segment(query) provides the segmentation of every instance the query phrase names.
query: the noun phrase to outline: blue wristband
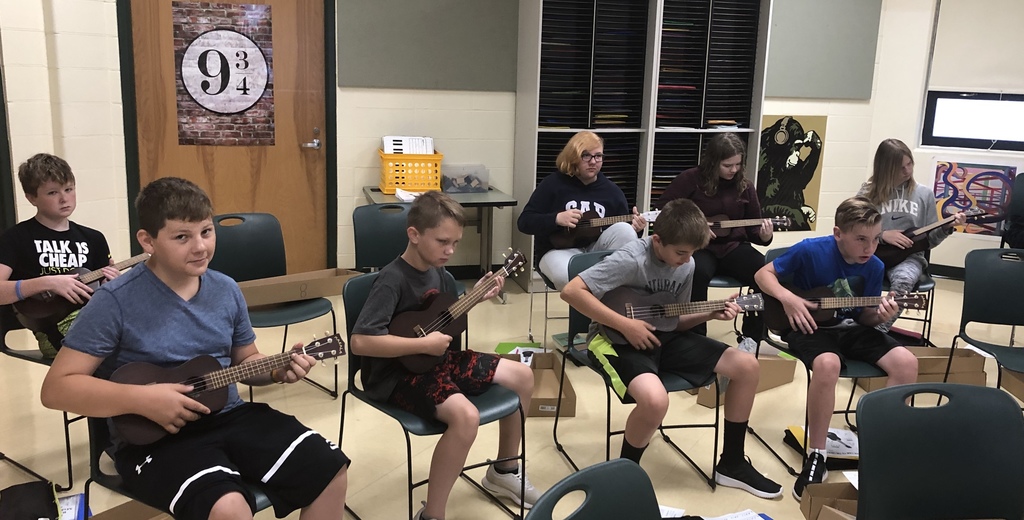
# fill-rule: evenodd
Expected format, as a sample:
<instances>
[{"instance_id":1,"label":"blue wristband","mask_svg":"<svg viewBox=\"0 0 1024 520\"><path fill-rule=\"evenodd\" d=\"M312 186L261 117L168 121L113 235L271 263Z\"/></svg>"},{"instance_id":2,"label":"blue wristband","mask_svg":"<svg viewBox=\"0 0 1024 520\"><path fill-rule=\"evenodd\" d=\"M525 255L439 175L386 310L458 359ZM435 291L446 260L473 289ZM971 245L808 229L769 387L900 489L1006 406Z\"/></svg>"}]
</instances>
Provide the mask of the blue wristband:
<instances>
[{"instance_id":1,"label":"blue wristband","mask_svg":"<svg viewBox=\"0 0 1024 520\"><path fill-rule=\"evenodd\" d=\"M18 300L19 301L24 300L24 296L22 294L20 289L22 281L23 280L17 280L15 284L15 294Z\"/></svg>"}]
</instances>

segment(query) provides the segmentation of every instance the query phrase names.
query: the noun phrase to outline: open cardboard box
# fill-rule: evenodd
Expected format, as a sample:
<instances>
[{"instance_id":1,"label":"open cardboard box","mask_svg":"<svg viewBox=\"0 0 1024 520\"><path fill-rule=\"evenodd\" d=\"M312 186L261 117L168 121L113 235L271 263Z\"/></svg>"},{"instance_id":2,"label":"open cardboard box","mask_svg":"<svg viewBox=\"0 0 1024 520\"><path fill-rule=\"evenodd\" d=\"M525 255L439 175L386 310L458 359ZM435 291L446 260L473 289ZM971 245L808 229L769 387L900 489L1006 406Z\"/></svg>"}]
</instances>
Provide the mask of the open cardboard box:
<instances>
[{"instance_id":1,"label":"open cardboard box","mask_svg":"<svg viewBox=\"0 0 1024 520\"><path fill-rule=\"evenodd\" d=\"M1024 374L1017 372L1001 368L1002 374L1001 387L1019 400L1024 401Z\"/></svg>"},{"instance_id":2,"label":"open cardboard box","mask_svg":"<svg viewBox=\"0 0 1024 520\"><path fill-rule=\"evenodd\" d=\"M90 516L91 520L173 520L173 517L168 514L133 500L129 501L97 514Z\"/></svg>"},{"instance_id":3,"label":"open cardboard box","mask_svg":"<svg viewBox=\"0 0 1024 520\"><path fill-rule=\"evenodd\" d=\"M846 511L828 506L824 506L821 510L817 520L856 520L856 502L853 502L851 507L852 511Z\"/></svg>"},{"instance_id":4,"label":"open cardboard box","mask_svg":"<svg viewBox=\"0 0 1024 520\"><path fill-rule=\"evenodd\" d=\"M981 386L985 386L987 377L984 370L985 358L976 352L969 349L959 348L954 351L948 382ZM943 382L950 351L950 348L920 347L906 347L918 358L919 370L917 382ZM887 377L859 379L857 384L867 392L886 387Z\"/></svg>"},{"instance_id":5,"label":"open cardboard box","mask_svg":"<svg viewBox=\"0 0 1024 520\"><path fill-rule=\"evenodd\" d=\"M797 360L774 356L758 357L760 375L756 393L787 384L794 380ZM712 409L715 405L715 395L711 385L700 388L698 392L697 403ZM724 404L724 399L721 399L719 404Z\"/></svg>"},{"instance_id":6,"label":"open cardboard box","mask_svg":"<svg viewBox=\"0 0 1024 520\"><path fill-rule=\"evenodd\" d=\"M247 306L251 307L323 297L331 297L340 295L345 282L349 279L362 273L346 269L334 268L247 281L238 283L246 302Z\"/></svg>"},{"instance_id":7,"label":"open cardboard box","mask_svg":"<svg viewBox=\"0 0 1024 520\"><path fill-rule=\"evenodd\" d=\"M556 413L560 378L562 371L562 366L557 354L553 352L545 352L532 355L531 366L534 376L534 385L530 408L527 412L527 417L554 417ZM566 377L562 393L562 401L559 417L575 417L576 405L576 394L568 377ZM520 362L520 354L505 354L500 357Z\"/></svg>"},{"instance_id":8,"label":"open cardboard box","mask_svg":"<svg viewBox=\"0 0 1024 520\"><path fill-rule=\"evenodd\" d=\"M800 504L801 512L806 520L822 520L827 517L822 516L822 510L825 506L844 512L856 512L856 504L858 496L858 490L849 482L829 483L810 484L806 486Z\"/></svg>"}]
</instances>

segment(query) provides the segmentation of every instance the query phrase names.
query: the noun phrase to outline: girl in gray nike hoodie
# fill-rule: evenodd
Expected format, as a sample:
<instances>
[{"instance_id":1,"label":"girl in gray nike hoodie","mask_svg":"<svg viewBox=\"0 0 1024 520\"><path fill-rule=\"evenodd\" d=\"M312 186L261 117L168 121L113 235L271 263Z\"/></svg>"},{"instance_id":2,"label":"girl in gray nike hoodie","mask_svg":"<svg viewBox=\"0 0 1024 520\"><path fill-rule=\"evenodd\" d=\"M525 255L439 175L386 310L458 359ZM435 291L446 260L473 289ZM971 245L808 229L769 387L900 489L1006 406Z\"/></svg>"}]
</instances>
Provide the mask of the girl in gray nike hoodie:
<instances>
[{"instance_id":1,"label":"girl in gray nike hoodie","mask_svg":"<svg viewBox=\"0 0 1024 520\"><path fill-rule=\"evenodd\" d=\"M915 183L913 172L914 161L912 153L905 143L897 139L886 139L880 143L875 153L872 176L862 186L858 194L864 196L877 206L882 216L882 228L881 243L903 248L913 246L913 241L902 233L906 230L925 226L938 221L937 201L929 187ZM907 259L887 270L886 274L892 291L903 293L911 292L927 266L924 251L910 255ZM955 226L965 224L966 218L963 212L958 212L953 222L930 231L927 236L928 249L935 247L953 232ZM887 331L900 315L902 309L888 322L877 326L880 330Z\"/></svg>"}]
</instances>

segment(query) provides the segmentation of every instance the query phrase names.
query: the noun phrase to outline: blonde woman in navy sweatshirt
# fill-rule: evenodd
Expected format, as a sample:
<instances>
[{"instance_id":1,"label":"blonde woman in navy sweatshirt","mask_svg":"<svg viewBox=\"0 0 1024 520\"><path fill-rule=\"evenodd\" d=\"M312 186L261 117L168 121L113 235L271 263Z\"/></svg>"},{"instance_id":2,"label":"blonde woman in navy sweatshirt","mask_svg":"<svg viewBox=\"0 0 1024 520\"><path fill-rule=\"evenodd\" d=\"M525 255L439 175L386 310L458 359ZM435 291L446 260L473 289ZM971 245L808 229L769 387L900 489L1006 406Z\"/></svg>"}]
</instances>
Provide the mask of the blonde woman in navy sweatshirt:
<instances>
[{"instance_id":1,"label":"blonde woman in navy sweatshirt","mask_svg":"<svg viewBox=\"0 0 1024 520\"><path fill-rule=\"evenodd\" d=\"M904 235L903 231L932 224L938 221L937 203L933 193L928 187L916 183L913 170L914 162L912 153L905 143L897 139L886 139L880 143L875 153L872 175L859 191L858 195L863 195L871 201L882 215L882 232L880 243L902 248L912 247L913 241ZM899 293L911 292L927 266L924 252L918 252L911 255L904 261L888 269L886 273L892 291ZM953 232L955 226L962 225L967 221L964 212L958 212L953 222L928 233L929 249L935 247ZM901 308L892 319L878 326L878 328L886 333L902 312Z\"/></svg>"},{"instance_id":2,"label":"blonde woman in navy sweatshirt","mask_svg":"<svg viewBox=\"0 0 1024 520\"><path fill-rule=\"evenodd\" d=\"M521 232L535 236L535 251L539 259L538 268L560 291L568 282L568 262L573 255L587 251L602 250L616 250L638 238L638 234L646 228L647 223L639 214L636 207L630 208L622 190L601 173L604 157L604 140L592 131L581 131L572 136L555 160L559 173L546 176L536 188L518 219L518 227ZM555 249L551 242L551 235L574 229L586 213L593 211L598 218L632 215L632 222L618 222L602 230L599 236L565 249Z\"/></svg>"}]
</instances>

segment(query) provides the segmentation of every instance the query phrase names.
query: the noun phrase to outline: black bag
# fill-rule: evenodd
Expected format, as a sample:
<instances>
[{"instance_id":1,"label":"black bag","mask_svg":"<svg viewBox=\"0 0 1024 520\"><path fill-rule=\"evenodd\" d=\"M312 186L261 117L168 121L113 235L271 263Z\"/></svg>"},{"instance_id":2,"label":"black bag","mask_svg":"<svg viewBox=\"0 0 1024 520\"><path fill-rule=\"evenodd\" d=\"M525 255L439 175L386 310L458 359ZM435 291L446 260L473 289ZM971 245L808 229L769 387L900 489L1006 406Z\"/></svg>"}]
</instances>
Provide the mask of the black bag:
<instances>
[{"instance_id":1,"label":"black bag","mask_svg":"<svg viewBox=\"0 0 1024 520\"><path fill-rule=\"evenodd\" d=\"M8 487L0 491L0 520L33 520L44 519L56 520L60 519L54 485L48 482L34 481Z\"/></svg>"}]
</instances>

